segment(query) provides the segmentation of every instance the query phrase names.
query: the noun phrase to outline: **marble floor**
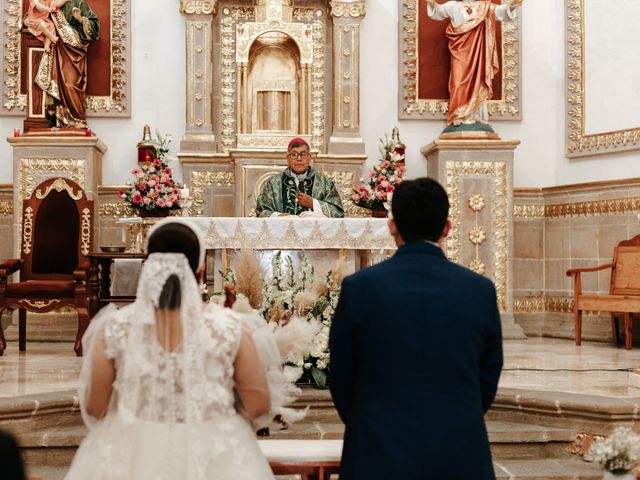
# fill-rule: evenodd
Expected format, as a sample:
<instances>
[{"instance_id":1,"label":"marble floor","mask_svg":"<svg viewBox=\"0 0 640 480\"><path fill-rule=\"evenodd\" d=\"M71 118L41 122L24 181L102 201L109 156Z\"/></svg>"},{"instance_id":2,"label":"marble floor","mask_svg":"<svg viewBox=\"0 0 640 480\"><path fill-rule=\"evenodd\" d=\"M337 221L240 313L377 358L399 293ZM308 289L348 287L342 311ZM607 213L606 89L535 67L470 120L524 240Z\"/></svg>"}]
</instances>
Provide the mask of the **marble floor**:
<instances>
[{"instance_id":1,"label":"marble floor","mask_svg":"<svg viewBox=\"0 0 640 480\"><path fill-rule=\"evenodd\" d=\"M605 343L586 342L579 348L570 340L532 338L525 340L506 340L504 346L505 361L499 387L533 390L538 390L595 395L620 398L640 397L640 389L629 386L629 371L640 367L640 347L630 351ZM27 344L27 352L18 353L17 342L9 342L8 348L0 359L0 397L9 397L42 393L74 390L81 365L82 359L75 356L71 342L51 343L31 342Z\"/></svg>"}]
</instances>

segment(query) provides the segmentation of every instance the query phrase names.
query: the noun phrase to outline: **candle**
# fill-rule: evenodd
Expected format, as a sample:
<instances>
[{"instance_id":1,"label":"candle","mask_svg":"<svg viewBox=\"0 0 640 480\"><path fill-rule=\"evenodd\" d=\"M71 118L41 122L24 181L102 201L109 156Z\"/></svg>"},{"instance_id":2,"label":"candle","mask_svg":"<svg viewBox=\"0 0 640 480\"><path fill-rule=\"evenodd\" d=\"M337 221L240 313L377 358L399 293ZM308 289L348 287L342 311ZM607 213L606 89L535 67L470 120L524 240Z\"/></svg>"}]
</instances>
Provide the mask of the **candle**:
<instances>
[{"instance_id":1,"label":"candle","mask_svg":"<svg viewBox=\"0 0 640 480\"><path fill-rule=\"evenodd\" d=\"M19 137L20 135L20 129L18 128L14 128L13 135L15 137Z\"/></svg>"},{"instance_id":2,"label":"candle","mask_svg":"<svg viewBox=\"0 0 640 480\"><path fill-rule=\"evenodd\" d=\"M92 134L92 132L90 128L86 128L85 131L85 136L91 136Z\"/></svg>"},{"instance_id":3,"label":"candle","mask_svg":"<svg viewBox=\"0 0 640 480\"><path fill-rule=\"evenodd\" d=\"M182 188L184 189L180 189L180 199L187 200L185 199L189 199L190 195L190 190L187 188Z\"/></svg>"}]
</instances>

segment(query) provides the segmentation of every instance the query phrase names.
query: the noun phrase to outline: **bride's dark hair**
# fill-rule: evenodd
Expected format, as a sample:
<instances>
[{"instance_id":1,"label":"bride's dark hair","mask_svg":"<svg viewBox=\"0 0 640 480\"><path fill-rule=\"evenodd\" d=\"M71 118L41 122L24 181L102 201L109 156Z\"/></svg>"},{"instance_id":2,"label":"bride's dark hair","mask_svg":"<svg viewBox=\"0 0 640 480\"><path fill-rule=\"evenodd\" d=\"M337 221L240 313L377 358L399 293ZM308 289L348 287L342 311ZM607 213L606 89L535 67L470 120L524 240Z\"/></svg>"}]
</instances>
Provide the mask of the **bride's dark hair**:
<instances>
[{"instance_id":1,"label":"bride's dark hair","mask_svg":"<svg viewBox=\"0 0 640 480\"><path fill-rule=\"evenodd\" d=\"M200 248L198 238L194 232L187 226L179 223L167 223L154 231L149 238L147 250L148 254L157 253L181 253L185 255L193 272L196 277L199 266ZM179 279L176 275L171 275L167 280L163 288L159 301L159 308L164 309L175 309L181 306L181 291Z\"/></svg>"}]
</instances>

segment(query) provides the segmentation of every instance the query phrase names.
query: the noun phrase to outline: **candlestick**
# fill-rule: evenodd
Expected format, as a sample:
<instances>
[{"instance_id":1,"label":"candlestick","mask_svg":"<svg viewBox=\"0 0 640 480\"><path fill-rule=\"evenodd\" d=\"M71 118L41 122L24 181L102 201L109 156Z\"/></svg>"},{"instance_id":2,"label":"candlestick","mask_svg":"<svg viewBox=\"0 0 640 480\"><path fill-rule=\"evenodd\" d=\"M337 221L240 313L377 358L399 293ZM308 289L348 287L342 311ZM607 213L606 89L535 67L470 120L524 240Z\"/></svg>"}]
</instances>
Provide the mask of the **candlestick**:
<instances>
[{"instance_id":1,"label":"candlestick","mask_svg":"<svg viewBox=\"0 0 640 480\"><path fill-rule=\"evenodd\" d=\"M190 190L187 188L182 188L184 189L180 189L180 196L179 198L184 200L189 199L190 195Z\"/></svg>"},{"instance_id":2,"label":"candlestick","mask_svg":"<svg viewBox=\"0 0 640 480\"><path fill-rule=\"evenodd\" d=\"M20 135L20 129L18 128L14 128L13 135L15 137L19 137Z\"/></svg>"},{"instance_id":3,"label":"candlestick","mask_svg":"<svg viewBox=\"0 0 640 480\"><path fill-rule=\"evenodd\" d=\"M85 136L89 137L90 136L92 135L92 132L90 128L86 128L85 131Z\"/></svg>"}]
</instances>

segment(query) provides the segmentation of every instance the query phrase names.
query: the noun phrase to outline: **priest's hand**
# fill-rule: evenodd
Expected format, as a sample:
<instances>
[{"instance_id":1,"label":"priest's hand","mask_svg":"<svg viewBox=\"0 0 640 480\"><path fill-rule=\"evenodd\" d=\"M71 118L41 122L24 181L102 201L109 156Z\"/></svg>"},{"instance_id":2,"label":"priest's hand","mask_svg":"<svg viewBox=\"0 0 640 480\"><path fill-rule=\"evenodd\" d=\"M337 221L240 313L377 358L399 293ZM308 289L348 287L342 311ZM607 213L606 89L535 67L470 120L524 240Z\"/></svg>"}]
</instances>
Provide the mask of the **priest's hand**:
<instances>
[{"instance_id":1,"label":"priest's hand","mask_svg":"<svg viewBox=\"0 0 640 480\"><path fill-rule=\"evenodd\" d=\"M510 11L511 10L514 10L520 6L523 2L523 0L512 0L509 6ZM426 0L428 1L430 0Z\"/></svg>"},{"instance_id":2,"label":"priest's hand","mask_svg":"<svg viewBox=\"0 0 640 480\"><path fill-rule=\"evenodd\" d=\"M299 205L305 208L312 209L313 209L313 198L305 193L299 192L297 195Z\"/></svg>"}]
</instances>

